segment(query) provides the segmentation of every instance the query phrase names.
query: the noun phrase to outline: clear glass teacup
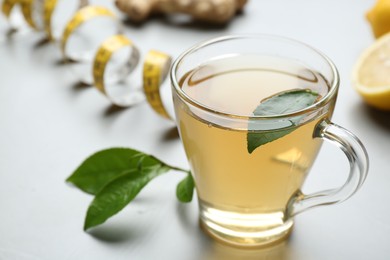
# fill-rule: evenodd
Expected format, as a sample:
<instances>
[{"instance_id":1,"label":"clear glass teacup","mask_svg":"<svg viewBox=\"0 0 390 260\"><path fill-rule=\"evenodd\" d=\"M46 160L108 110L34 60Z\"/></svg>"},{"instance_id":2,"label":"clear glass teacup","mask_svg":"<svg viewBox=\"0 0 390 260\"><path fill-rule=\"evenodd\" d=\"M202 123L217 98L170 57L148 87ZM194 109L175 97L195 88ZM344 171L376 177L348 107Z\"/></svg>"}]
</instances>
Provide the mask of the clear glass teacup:
<instances>
[{"instance_id":1,"label":"clear glass teacup","mask_svg":"<svg viewBox=\"0 0 390 260\"><path fill-rule=\"evenodd\" d=\"M197 45L183 53L174 63L171 69L171 77L177 125L192 172L198 194L201 225L211 236L230 244L242 246L259 246L273 243L287 237L292 228L294 215L313 207L338 203L350 197L360 188L366 177L368 168L368 157L365 148L355 135L330 121L334 110L339 84L339 73L332 61L320 52L302 43L281 37L266 35L236 35L217 38ZM321 146L323 140L336 145L344 152L350 163L349 177L342 187L306 195L300 190Z\"/></svg>"}]
</instances>

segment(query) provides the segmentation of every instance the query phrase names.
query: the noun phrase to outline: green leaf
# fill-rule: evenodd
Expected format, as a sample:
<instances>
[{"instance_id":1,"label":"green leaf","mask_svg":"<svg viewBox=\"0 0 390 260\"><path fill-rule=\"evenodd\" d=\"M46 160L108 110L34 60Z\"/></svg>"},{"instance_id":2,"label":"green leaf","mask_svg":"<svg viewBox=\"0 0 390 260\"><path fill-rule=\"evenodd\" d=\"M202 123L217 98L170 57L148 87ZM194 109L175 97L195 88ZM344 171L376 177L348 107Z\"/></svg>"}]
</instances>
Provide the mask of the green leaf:
<instances>
[{"instance_id":1,"label":"green leaf","mask_svg":"<svg viewBox=\"0 0 390 260\"><path fill-rule=\"evenodd\" d=\"M273 132L253 132L248 133L247 138L248 145L247 148L249 153L252 153L256 148L260 147L260 146L278 139L292 132L297 128L293 127L285 130L281 130Z\"/></svg>"},{"instance_id":2,"label":"green leaf","mask_svg":"<svg viewBox=\"0 0 390 260\"><path fill-rule=\"evenodd\" d=\"M132 172L119 177L108 184L100 191L98 192L88 209L86 219L85 218L84 230L85 230L103 223L109 218L117 213L132 201L145 185L146 185L154 178L172 169L170 166L168 166L152 156L144 156L138 163L137 167L138 171Z\"/></svg>"},{"instance_id":3,"label":"green leaf","mask_svg":"<svg viewBox=\"0 0 390 260\"><path fill-rule=\"evenodd\" d=\"M307 107L311 105L318 99L319 94L308 89L296 89L279 93L263 100L255 110L253 114L258 116L275 115L284 114L298 111Z\"/></svg>"},{"instance_id":4,"label":"green leaf","mask_svg":"<svg viewBox=\"0 0 390 260\"><path fill-rule=\"evenodd\" d=\"M85 192L95 195L106 185L117 178L124 175L133 173L137 171L137 165L140 159L144 156L149 156L136 150L124 148L113 148L111 149L103 150L94 154L85 160L67 180L69 182L73 184Z\"/></svg>"},{"instance_id":5,"label":"green leaf","mask_svg":"<svg viewBox=\"0 0 390 260\"><path fill-rule=\"evenodd\" d=\"M317 93L307 89L298 89L296 90L292 90L274 95L262 101L253 113L256 116L264 116L285 114L301 110L315 103L319 96ZM257 123L253 120L248 123L247 145L247 149L250 154L256 149L261 146L278 139L292 132L298 128L298 124L302 117L295 117L288 121L289 125L285 125L285 122L281 122L280 120L268 121L275 124L273 125L279 130L267 130L261 131L257 129Z\"/></svg>"},{"instance_id":6,"label":"green leaf","mask_svg":"<svg viewBox=\"0 0 390 260\"><path fill-rule=\"evenodd\" d=\"M192 176L191 173L188 173L187 177L186 177L177 185L176 194L177 197L180 202L187 203L192 201L193 194L195 186L195 184Z\"/></svg>"},{"instance_id":7,"label":"green leaf","mask_svg":"<svg viewBox=\"0 0 390 260\"><path fill-rule=\"evenodd\" d=\"M190 173L186 170L168 165L156 158L152 156L133 149L123 148L112 148L98 152L87 158L66 181L72 183L83 191L96 195L89 207L85 221L84 228L85 230L103 223L109 218L117 213L133 200L142 189L146 185L154 178L170 170L175 170L184 172L190 175ZM186 186L188 194L180 197L179 200L184 197L184 200L191 200L192 194L190 190L191 180L187 180Z\"/></svg>"}]
</instances>

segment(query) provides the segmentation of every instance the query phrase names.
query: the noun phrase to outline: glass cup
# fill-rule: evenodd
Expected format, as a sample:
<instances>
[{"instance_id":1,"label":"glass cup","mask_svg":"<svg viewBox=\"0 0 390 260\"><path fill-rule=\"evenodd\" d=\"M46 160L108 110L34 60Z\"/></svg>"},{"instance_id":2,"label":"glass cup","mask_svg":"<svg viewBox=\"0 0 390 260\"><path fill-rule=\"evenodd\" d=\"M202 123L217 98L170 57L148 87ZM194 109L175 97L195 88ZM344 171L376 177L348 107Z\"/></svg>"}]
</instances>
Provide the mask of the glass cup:
<instances>
[{"instance_id":1,"label":"glass cup","mask_svg":"<svg viewBox=\"0 0 390 260\"><path fill-rule=\"evenodd\" d=\"M194 46L178 57L171 68L172 91L177 125L192 172L198 196L201 226L210 235L218 240L237 246L260 246L280 241L289 235L293 226L295 215L315 206L334 204L346 200L360 188L366 177L368 169L368 158L366 150L360 141L354 134L330 121L333 113L339 86L339 74L333 62L320 52L305 44L289 39L268 35L236 35L217 38ZM239 55L258 57L268 57L260 62L262 69L274 70L278 63L273 62L273 58L288 60L300 64L323 78L327 83L327 91L311 105L296 111L282 114L246 115L232 109L222 112L217 105L201 103L208 92L191 96L182 89L183 79L201 65ZM350 165L349 177L341 187L309 194L305 194L300 190L317 155L323 140L330 142L340 148L348 158ZM251 153L247 151L247 135L252 134L276 134L289 129L291 122L298 122L294 131L260 147ZM227 84L233 89L226 89L221 91L230 91L245 106L248 101L240 98L240 87ZM248 65L237 62L235 69L247 69ZM273 84L263 84L259 81L258 88L267 88ZM288 69L281 66L280 70Z\"/></svg>"}]
</instances>

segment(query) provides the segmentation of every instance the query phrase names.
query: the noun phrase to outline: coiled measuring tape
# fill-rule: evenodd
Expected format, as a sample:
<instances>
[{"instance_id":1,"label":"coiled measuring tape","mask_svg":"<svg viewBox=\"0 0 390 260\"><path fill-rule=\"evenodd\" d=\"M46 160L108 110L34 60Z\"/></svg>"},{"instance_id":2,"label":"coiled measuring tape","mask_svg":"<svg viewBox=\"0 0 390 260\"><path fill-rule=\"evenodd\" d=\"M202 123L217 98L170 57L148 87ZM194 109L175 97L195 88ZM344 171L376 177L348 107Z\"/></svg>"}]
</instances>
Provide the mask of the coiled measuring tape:
<instances>
[{"instance_id":1,"label":"coiled measuring tape","mask_svg":"<svg viewBox=\"0 0 390 260\"><path fill-rule=\"evenodd\" d=\"M57 0L46 0L44 3L43 11L44 29L47 35L49 40L53 40L53 36L51 22L53 13L57 4Z\"/></svg>"},{"instance_id":2,"label":"coiled measuring tape","mask_svg":"<svg viewBox=\"0 0 390 260\"><path fill-rule=\"evenodd\" d=\"M124 70L122 70L120 75L118 75L118 81L122 80L134 70L138 64L140 55L137 47L133 43L130 39L123 35L115 35L110 37L103 42L96 53L93 65L93 75L94 83L95 87L109 99L115 105L123 107L133 105L134 101L131 99L126 99L122 96L114 96L109 93L106 88L105 80L106 68L108 63L115 52L123 48L127 47L131 49L130 55L127 59Z\"/></svg>"},{"instance_id":3,"label":"coiled measuring tape","mask_svg":"<svg viewBox=\"0 0 390 260\"><path fill-rule=\"evenodd\" d=\"M33 19L32 13L34 0L20 0L21 9L23 14L24 18L26 21L32 28L37 29L37 27Z\"/></svg>"},{"instance_id":4,"label":"coiled measuring tape","mask_svg":"<svg viewBox=\"0 0 390 260\"><path fill-rule=\"evenodd\" d=\"M12 11L15 5L19 3L21 1L19 0L3 0L3 2L1 8L2 11L4 15L8 18L9 18Z\"/></svg>"},{"instance_id":5,"label":"coiled measuring tape","mask_svg":"<svg viewBox=\"0 0 390 260\"><path fill-rule=\"evenodd\" d=\"M33 28L37 30L42 30L46 32L48 39L53 40L52 25L52 17L55 10L58 5L59 0L18 0L20 2L23 15L26 22ZM88 4L88 0L78 0L79 2L78 8L74 11ZM38 15L34 15L34 12L37 7L40 12ZM39 19L37 25L37 19ZM68 0L61 0L66 1ZM12 0L10 1L16 1Z\"/></svg>"},{"instance_id":6,"label":"coiled measuring tape","mask_svg":"<svg viewBox=\"0 0 390 260\"><path fill-rule=\"evenodd\" d=\"M131 40L130 40L123 35L115 35L105 40L100 47L95 56L93 67L94 86L109 99L115 105L124 107L127 106L134 105L134 102L129 99L125 99L124 95L116 96L112 95L107 91L105 81L106 67L111 58L114 53L122 48L127 47L132 48L131 54L128 60L126 72L122 75L121 80L129 74L136 68L139 60L139 52ZM164 118L172 119L165 107L160 94L161 86L168 74L171 63L171 57L164 53L158 51L152 50L146 56L143 66L143 85L144 95L147 101L154 111ZM131 93L126 93L126 95L131 95Z\"/></svg>"},{"instance_id":7,"label":"coiled measuring tape","mask_svg":"<svg viewBox=\"0 0 390 260\"><path fill-rule=\"evenodd\" d=\"M167 76L171 65L172 60L170 56L164 53L154 50L150 50L145 59L143 69L143 87L145 95L146 95L147 101L154 111L159 114L159 115L168 119L172 119L164 106L161 96L160 92L160 88Z\"/></svg>"},{"instance_id":8,"label":"coiled measuring tape","mask_svg":"<svg viewBox=\"0 0 390 260\"><path fill-rule=\"evenodd\" d=\"M108 9L104 7L96 6L86 6L77 11L70 21L67 24L63 32L60 44L61 50L63 54L63 55L66 59L66 49L69 37L73 34L72 33L84 23L94 18L99 17L105 17L103 16L109 17L116 18L115 14Z\"/></svg>"},{"instance_id":9,"label":"coiled measuring tape","mask_svg":"<svg viewBox=\"0 0 390 260\"><path fill-rule=\"evenodd\" d=\"M52 24L52 20L53 14L55 10L58 5L58 0L44 0L43 13L43 24L44 28L43 28L47 35L49 40L54 40ZM82 8L88 5L88 0L79 0L79 4L78 5L77 10ZM62 1L66 1L68 0L64 0Z\"/></svg>"}]
</instances>

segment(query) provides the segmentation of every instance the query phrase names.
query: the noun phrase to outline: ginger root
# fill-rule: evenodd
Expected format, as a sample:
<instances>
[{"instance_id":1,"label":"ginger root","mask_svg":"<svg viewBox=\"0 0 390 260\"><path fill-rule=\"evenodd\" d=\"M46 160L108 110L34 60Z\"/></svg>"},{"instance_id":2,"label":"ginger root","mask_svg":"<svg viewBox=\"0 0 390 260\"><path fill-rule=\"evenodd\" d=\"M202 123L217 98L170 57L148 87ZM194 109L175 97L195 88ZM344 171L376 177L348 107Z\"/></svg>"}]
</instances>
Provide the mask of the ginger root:
<instances>
[{"instance_id":1,"label":"ginger root","mask_svg":"<svg viewBox=\"0 0 390 260\"><path fill-rule=\"evenodd\" d=\"M118 8L129 16L129 19L135 22L141 22L147 19L152 14L158 14L181 13L187 14L193 17L194 19L213 23L227 23L237 12L242 10L247 1L248 0L116 0L116 4Z\"/></svg>"}]
</instances>

